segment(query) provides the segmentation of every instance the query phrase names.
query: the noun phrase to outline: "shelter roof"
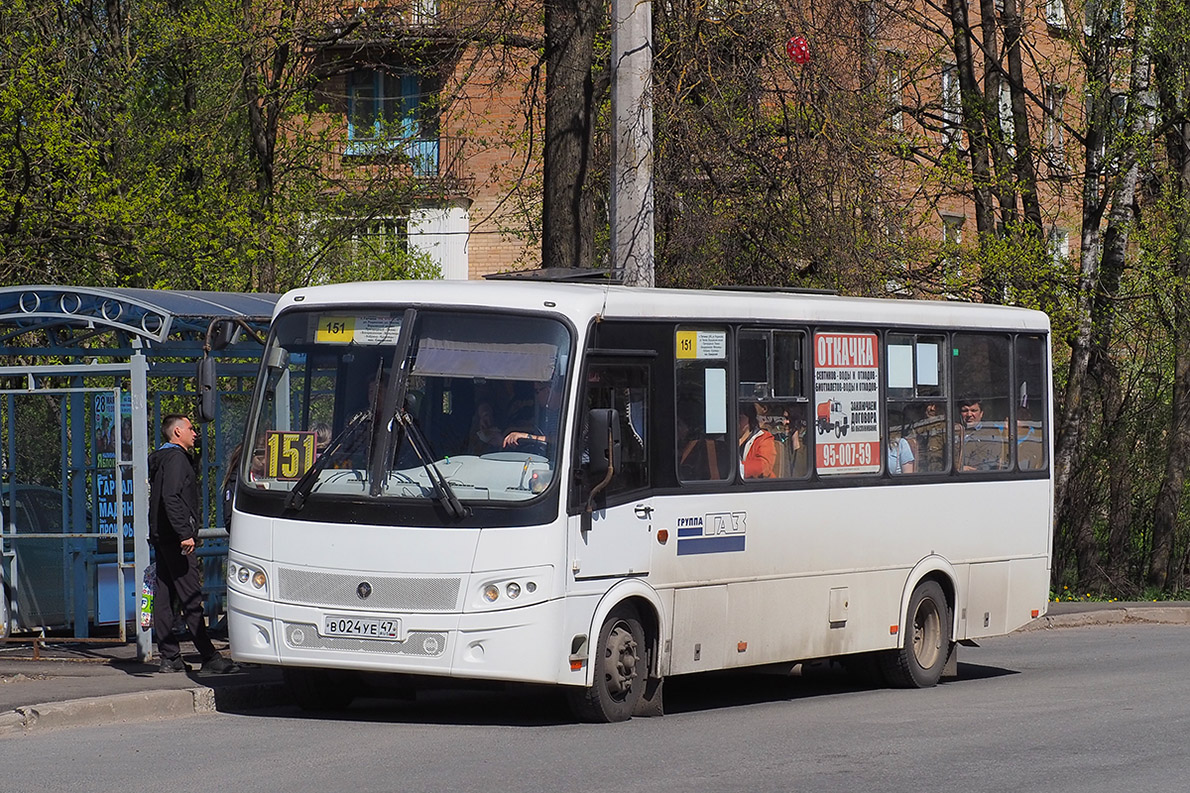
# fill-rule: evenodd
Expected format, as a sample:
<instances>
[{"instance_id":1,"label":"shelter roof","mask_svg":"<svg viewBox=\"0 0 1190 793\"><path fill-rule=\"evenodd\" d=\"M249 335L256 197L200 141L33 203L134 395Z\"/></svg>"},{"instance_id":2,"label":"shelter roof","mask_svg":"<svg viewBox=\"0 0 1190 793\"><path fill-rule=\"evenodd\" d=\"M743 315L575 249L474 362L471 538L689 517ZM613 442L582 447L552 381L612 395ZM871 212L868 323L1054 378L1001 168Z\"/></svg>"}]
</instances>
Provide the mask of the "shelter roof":
<instances>
[{"instance_id":1,"label":"shelter roof","mask_svg":"<svg viewBox=\"0 0 1190 793\"><path fill-rule=\"evenodd\" d=\"M38 330L46 333L44 352L78 353L96 346L124 348L134 344L159 347L175 341L201 341L211 320L219 318L237 319L259 330L266 329L278 296L273 294L88 287L53 285L0 286L0 354L11 351L17 338ZM28 340L18 345L26 353L30 348Z\"/></svg>"}]
</instances>

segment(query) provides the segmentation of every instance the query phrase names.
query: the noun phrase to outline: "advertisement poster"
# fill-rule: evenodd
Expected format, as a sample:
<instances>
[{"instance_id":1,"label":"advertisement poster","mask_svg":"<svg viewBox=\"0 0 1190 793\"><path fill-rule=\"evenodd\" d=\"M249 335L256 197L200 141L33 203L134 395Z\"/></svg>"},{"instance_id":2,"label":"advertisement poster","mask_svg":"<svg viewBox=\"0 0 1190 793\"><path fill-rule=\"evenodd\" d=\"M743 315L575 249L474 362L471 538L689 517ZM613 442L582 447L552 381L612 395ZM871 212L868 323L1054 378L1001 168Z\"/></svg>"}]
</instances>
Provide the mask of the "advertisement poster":
<instances>
[{"instance_id":1,"label":"advertisement poster","mask_svg":"<svg viewBox=\"0 0 1190 793\"><path fill-rule=\"evenodd\" d=\"M98 530L99 534L114 535L118 531L117 508L118 457L116 444L118 433L121 447L120 456L126 461L130 461L132 440L131 394L122 394L119 414L120 432L116 429L117 416L112 392L95 394L95 442L97 469L95 484L95 504L98 514ZM130 540L133 536L133 483L131 477L125 477L123 483L124 536Z\"/></svg>"},{"instance_id":2,"label":"advertisement poster","mask_svg":"<svg viewBox=\"0 0 1190 793\"><path fill-rule=\"evenodd\" d=\"M814 364L815 370L813 423L816 440L816 466L819 474L870 473L881 471L878 360L879 347L876 333L816 333L814 340Z\"/></svg>"}]
</instances>

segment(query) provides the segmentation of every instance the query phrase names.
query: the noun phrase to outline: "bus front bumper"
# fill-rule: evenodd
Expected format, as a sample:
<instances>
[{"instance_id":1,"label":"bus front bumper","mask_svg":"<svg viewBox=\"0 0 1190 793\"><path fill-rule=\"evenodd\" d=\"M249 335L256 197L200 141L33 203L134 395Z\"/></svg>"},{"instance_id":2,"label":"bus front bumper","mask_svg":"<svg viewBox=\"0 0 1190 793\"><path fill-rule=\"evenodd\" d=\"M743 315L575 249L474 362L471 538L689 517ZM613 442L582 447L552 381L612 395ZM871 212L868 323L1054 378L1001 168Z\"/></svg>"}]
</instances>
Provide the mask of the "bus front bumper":
<instances>
[{"instance_id":1,"label":"bus front bumper","mask_svg":"<svg viewBox=\"0 0 1190 793\"><path fill-rule=\"evenodd\" d=\"M389 615L350 613L279 603L256 598L228 589L229 638L232 657L237 661L270 665L312 667L538 683L578 683L568 664L569 646L556 646L563 622L562 600L552 600L518 608L476 613L404 613ZM357 631L389 632L385 638L355 638L328 634L328 618Z\"/></svg>"}]
</instances>

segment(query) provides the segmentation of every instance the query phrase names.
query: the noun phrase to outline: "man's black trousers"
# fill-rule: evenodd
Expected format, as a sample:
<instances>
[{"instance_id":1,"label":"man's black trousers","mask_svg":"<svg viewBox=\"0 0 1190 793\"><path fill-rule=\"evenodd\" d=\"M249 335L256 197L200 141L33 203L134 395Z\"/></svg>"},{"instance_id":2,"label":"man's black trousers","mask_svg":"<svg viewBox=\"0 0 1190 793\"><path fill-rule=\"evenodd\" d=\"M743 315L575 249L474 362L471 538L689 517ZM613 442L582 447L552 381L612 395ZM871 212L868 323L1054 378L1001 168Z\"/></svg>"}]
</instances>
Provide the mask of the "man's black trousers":
<instances>
[{"instance_id":1,"label":"man's black trousers","mask_svg":"<svg viewBox=\"0 0 1190 793\"><path fill-rule=\"evenodd\" d=\"M155 543L157 581L153 607L154 619L154 637L160 657L170 660L179 656L180 650L178 639L174 632L176 613L181 610L196 649L205 662L217 653L207 633L202 598L202 587L197 554L182 555L180 546L170 543Z\"/></svg>"}]
</instances>

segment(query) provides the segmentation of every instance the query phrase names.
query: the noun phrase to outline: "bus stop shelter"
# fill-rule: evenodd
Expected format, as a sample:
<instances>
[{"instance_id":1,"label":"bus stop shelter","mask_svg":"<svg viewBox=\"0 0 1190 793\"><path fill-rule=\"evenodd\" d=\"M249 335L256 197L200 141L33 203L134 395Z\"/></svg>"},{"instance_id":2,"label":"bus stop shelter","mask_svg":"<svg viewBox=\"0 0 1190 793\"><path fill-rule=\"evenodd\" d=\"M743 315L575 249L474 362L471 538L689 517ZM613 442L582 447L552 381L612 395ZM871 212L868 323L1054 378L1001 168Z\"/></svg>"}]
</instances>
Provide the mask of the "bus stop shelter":
<instances>
[{"instance_id":1,"label":"bus stop shelter","mask_svg":"<svg viewBox=\"0 0 1190 793\"><path fill-rule=\"evenodd\" d=\"M199 426L196 462L202 491L204 580L209 615L221 609L227 539L218 496L228 453L239 442L265 333L278 296L264 294L33 285L0 287L0 638L64 636L76 641L127 641L131 625L142 661L151 658L151 623L141 619L140 591L149 565L147 456L158 444L161 417L171 412L195 416L195 371L205 353L219 359L219 392L213 421ZM217 350L210 349L213 329L235 330L221 335Z\"/></svg>"}]
</instances>

